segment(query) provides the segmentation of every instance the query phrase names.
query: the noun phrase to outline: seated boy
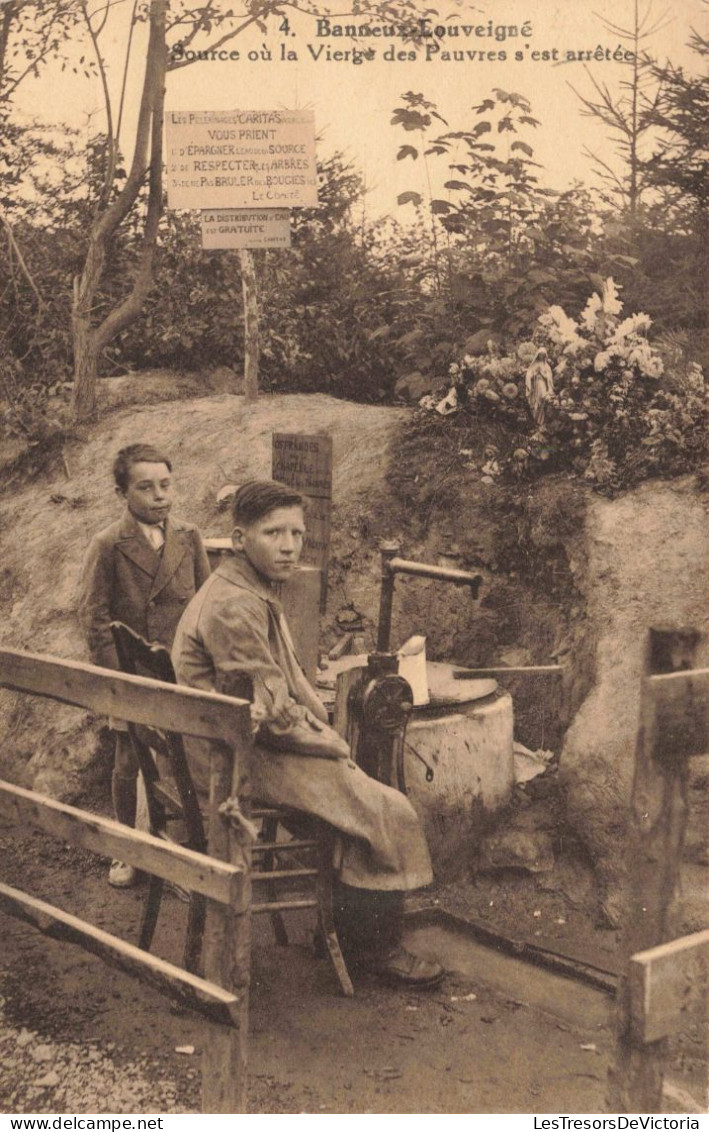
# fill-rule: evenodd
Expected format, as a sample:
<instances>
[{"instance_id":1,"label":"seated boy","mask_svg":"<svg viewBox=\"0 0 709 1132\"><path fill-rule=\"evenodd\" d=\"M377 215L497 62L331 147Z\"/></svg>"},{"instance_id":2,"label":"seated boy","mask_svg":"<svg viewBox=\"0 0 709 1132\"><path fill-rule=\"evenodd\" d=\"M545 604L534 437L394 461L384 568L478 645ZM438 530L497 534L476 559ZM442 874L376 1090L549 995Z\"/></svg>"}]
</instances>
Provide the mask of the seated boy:
<instances>
[{"instance_id":1,"label":"seated boy","mask_svg":"<svg viewBox=\"0 0 709 1132\"><path fill-rule=\"evenodd\" d=\"M365 963L392 979L419 986L435 986L444 974L440 966L405 952L399 941L404 891L421 887L433 880L428 850L417 816L403 794L368 777L353 763L347 743L327 724L327 714L300 667L273 583L287 582L298 562L305 532L303 498L297 491L273 481L253 481L238 489L233 502L233 557L225 558L187 608L177 628L172 654L178 681L199 689L215 689L221 675L247 671L254 683L252 714L257 739L251 770L253 795L276 805L287 805L322 818L342 834L342 851L339 869L338 916L343 947L349 959ZM204 787L206 767L199 760L199 747L193 742L190 749L196 781Z\"/></svg>"},{"instance_id":2,"label":"seated boy","mask_svg":"<svg viewBox=\"0 0 709 1132\"><path fill-rule=\"evenodd\" d=\"M210 568L199 531L191 524L168 517L172 503L172 466L169 458L152 445L134 444L118 451L113 468L117 494L126 501L124 516L94 536L88 548L80 585L80 613L93 663L107 668L119 668L110 628L111 620L120 620L146 639L170 648L177 624L188 602L209 575ZM110 725L115 734L115 762L112 780L112 796L116 820L131 826L135 825L138 766L124 722L111 718ZM128 887L136 881L135 869L123 862L112 861L108 882L115 887Z\"/></svg>"}]
</instances>

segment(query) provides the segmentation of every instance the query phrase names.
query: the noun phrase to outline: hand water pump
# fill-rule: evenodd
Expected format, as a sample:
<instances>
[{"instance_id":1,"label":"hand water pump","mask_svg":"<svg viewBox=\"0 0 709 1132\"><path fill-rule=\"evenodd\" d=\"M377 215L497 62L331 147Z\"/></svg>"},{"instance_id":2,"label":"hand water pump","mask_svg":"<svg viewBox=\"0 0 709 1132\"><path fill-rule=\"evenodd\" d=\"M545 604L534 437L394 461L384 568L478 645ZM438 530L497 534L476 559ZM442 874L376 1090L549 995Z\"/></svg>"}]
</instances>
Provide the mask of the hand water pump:
<instances>
[{"instance_id":1,"label":"hand water pump","mask_svg":"<svg viewBox=\"0 0 709 1132\"><path fill-rule=\"evenodd\" d=\"M406 793L404 766L404 743L407 724L413 709L413 693L408 681L398 674L398 659L390 648L392 612L396 574L403 574L470 587L472 597L476 599L482 579L480 575L399 558L400 546L395 542L388 542L381 545L381 588L377 643L376 650L368 655L367 667L355 670L347 697L347 735L356 763L371 776Z\"/></svg>"}]
</instances>

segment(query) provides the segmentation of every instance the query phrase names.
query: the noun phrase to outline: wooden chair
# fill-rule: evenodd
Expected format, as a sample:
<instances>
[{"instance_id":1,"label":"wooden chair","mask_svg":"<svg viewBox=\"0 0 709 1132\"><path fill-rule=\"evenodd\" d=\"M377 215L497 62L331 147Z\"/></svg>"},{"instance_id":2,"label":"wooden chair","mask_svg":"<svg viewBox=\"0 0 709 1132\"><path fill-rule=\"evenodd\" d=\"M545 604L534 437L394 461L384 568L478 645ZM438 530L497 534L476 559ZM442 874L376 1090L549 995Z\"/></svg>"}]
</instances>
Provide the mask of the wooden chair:
<instances>
[{"instance_id":1,"label":"wooden chair","mask_svg":"<svg viewBox=\"0 0 709 1132\"><path fill-rule=\"evenodd\" d=\"M267 899L251 903L251 914L270 914L277 944L288 945L288 935L282 915L310 908L317 909L319 950L325 947L344 995L350 997L354 992L335 930L332 905L334 830L309 814L244 799L242 809L254 825L252 885L261 886ZM204 825L181 734L128 724L128 730L145 784L150 832L157 836L176 841L199 852L207 852ZM121 670L175 684L176 678L169 653L162 645L150 644L121 622L112 622L111 627ZM199 962L205 918L205 900L197 894L191 894L184 952L184 967L194 973ZM165 884L162 879L151 875L139 935L139 946L147 951L152 944ZM246 673L235 673L216 690L243 699L252 699L251 681ZM291 892L293 883L314 885L313 895L305 896ZM303 859L308 854L316 855L313 866Z\"/></svg>"}]
</instances>

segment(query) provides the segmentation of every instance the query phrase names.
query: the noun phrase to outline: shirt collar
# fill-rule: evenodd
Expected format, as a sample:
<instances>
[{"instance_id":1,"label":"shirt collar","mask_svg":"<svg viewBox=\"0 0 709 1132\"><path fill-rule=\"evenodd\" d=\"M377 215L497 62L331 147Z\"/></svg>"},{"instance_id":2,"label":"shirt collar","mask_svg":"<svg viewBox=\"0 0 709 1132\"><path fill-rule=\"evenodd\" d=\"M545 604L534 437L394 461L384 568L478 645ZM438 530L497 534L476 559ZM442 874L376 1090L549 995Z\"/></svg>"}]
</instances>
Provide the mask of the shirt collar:
<instances>
[{"instance_id":1,"label":"shirt collar","mask_svg":"<svg viewBox=\"0 0 709 1132\"><path fill-rule=\"evenodd\" d=\"M161 538L161 546L165 539L165 521L155 524L148 524L136 519L136 523L152 546L157 548L154 533L159 530Z\"/></svg>"},{"instance_id":2,"label":"shirt collar","mask_svg":"<svg viewBox=\"0 0 709 1132\"><path fill-rule=\"evenodd\" d=\"M280 608L280 604L277 593L271 582L256 570L244 552L236 549L233 554L226 555L223 559L215 572L227 578L231 581L255 592L258 596Z\"/></svg>"}]
</instances>

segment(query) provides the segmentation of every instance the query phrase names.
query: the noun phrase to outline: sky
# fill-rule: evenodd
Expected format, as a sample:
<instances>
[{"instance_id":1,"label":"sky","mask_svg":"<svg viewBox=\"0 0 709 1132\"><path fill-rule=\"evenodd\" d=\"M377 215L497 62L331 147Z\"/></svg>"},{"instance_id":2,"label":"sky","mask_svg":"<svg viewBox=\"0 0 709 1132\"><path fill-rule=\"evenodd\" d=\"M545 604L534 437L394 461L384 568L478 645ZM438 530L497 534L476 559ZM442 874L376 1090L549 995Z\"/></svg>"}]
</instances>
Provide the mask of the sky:
<instances>
[{"instance_id":1,"label":"sky","mask_svg":"<svg viewBox=\"0 0 709 1132\"><path fill-rule=\"evenodd\" d=\"M369 190L366 207L370 217L390 213L405 221L407 209L397 205L397 195L408 190L426 191L424 162L395 159L400 145L418 139L391 125L392 112L406 90L422 94L433 103L452 129L464 129L479 120L472 109L496 88L521 93L529 100L539 126L520 136L533 147L541 181L560 190L579 179L593 184L588 149L615 163L614 151L603 124L581 114L581 103L571 87L590 97L593 79L617 92L629 69L616 55L630 46L609 24L631 27L635 0L498 0L493 4L457 3L431 18L431 26L452 27L444 12L455 12L470 34L438 39L440 50L409 55L410 47L401 38L359 37L354 41L332 31L354 21L346 16L331 16L329 25L290 12L287 32L274 19L266 34L253 27L226 46L240 58L199 60L168 75L166 110L314 109L320 157L339 149L361 171ZM85 136L100 123L102 99L99 83L53 69L51 76L26 85L21 106L26 113L79 129ZM701 0L672 0L667 4L637 2L649 25L659 22L662 27L645 42L652 55L697 70L698 58L686 46L691 27L707 29L709 10ZM102 37L113 98L117 101L127 34L130 0L118 0ZM143 28L134 39L124 148L134 122L144 57ZM373 47L375 56L354 65L351 51ZM208 44L194 42L193 50L204 49ZM447 176L443 167L433 180Z\"/></svg>"}]
</instances>

